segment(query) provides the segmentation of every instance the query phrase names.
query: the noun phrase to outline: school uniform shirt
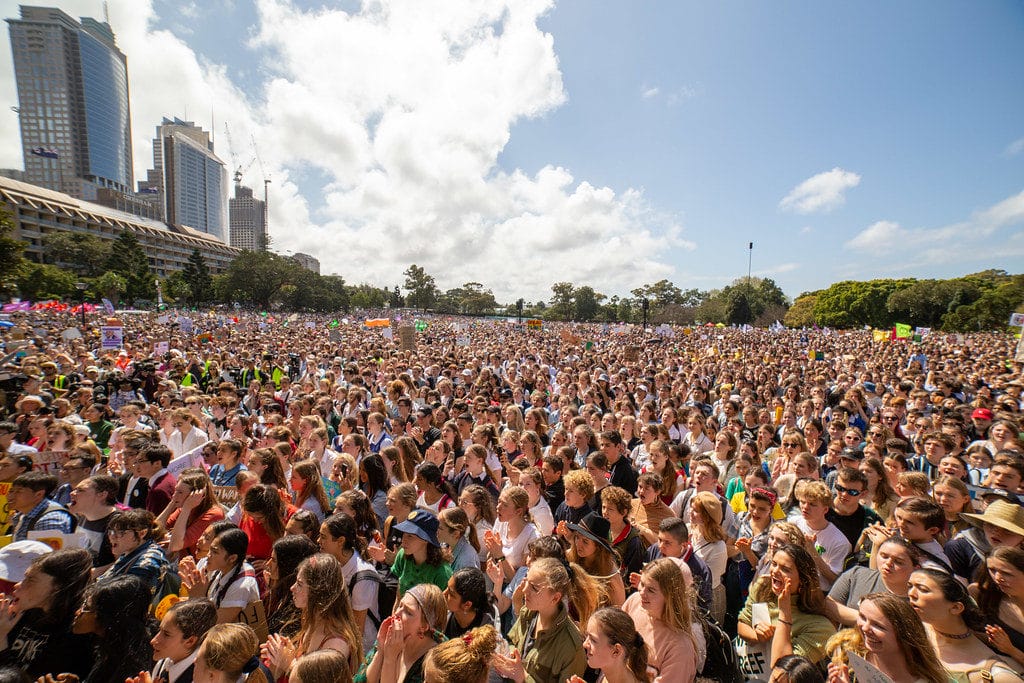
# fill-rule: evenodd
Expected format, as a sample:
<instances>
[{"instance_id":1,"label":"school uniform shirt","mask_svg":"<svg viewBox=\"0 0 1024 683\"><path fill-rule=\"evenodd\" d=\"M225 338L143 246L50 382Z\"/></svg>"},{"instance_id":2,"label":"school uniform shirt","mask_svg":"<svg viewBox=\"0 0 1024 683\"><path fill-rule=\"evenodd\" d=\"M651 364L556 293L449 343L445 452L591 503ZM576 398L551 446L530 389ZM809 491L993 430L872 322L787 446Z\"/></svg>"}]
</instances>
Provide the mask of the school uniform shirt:
<instances>
[{"instance_id":1,"label":"school uniform shirt","mask_svg":"<svg viewBox=\"0 0 1024 683\"><path fill-rule=\"evenodd\" d=\"M149 479L148 492L146 498L145 509L156 515L160 515L166 507L170 501L177 483L174 475L170 474L166 468L163 468Z\"/></svg>"},{"instance_id":2,"label":"school uniform shirt","mask_svg":"<svg viewBox=\"0 0 1024 683\"><path fill-rule=\"evenodd\" d=\"M378 594L379 586L378 582L368 579L359 581L351 586L352 577L361 571L376 571L373 565L362 558L357 551L354 551L351 558L342 567L342 572L345 585L349 586L352 611L367 611L367 617L364 623L362 638L364 651L369 651L378 637L378 628L373 625L373 620L369 618L371 614L379 620L378 609Z\"/></svg>"},{"instance_id":3,"label":"school uniform shirt","mask_svg":"<svg viewBox=\"0 0 1024 683\"><path fill-rule=\"evenodd\" d=\"M240 578L233 569L227 572L214 572L212 580L207 591L207 597L212 600L218 608L244 608L251 603L260 599L259 588L253 567L248 563L243 563ZM228 587L222 598L218 599L221 590L226 583Z\"/></svg>"},{"instance_id":4,"label":"school uniform shirt","mask_svg":"<svg viewBox=\"0 0 1024 683\"><path fill-rule=\"evenodd\" d=\"M161 659L153 669L151 674L153 681L163 680L167 683L191 683L193 679L194 667L194 663L198 653L198 648L183 659L175 663L169 658Z\"/></svg>"}]
</instances>

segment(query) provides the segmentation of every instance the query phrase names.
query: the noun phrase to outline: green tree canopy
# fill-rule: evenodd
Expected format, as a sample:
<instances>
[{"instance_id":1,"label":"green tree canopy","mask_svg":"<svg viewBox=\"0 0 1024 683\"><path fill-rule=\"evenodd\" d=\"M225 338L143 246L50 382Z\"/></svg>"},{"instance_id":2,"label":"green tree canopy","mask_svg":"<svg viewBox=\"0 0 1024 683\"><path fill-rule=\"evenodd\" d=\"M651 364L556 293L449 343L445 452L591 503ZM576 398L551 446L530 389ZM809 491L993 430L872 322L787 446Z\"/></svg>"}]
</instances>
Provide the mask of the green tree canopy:
<instances>
[{"instance_id":1,"label":"green tree canopy","mask_svg":"<svg viewBox=\"0 0 1024 683\"><path fill-rule=\"evenodd\" d=\"M155 277L149 267L148 259L134 232L130 230L123 230L113 243L104 269L121 275L127 282L127 287L124 298L130 303L140 299L155 299Z\"/></svg>"},{"instance_id":2,"label":"green tree canopy","mask_svg":"<svg viewBox=\"0 0 1024 683\"><path fill-rule=\"evenodd\" d=\"M416 264L412 264L404 272L405 279L404 286L407 293L406 302L410 307L428 309L433 307L439 293L434 277L426 273L424 269Z\"/></svg>"}]
</instances>

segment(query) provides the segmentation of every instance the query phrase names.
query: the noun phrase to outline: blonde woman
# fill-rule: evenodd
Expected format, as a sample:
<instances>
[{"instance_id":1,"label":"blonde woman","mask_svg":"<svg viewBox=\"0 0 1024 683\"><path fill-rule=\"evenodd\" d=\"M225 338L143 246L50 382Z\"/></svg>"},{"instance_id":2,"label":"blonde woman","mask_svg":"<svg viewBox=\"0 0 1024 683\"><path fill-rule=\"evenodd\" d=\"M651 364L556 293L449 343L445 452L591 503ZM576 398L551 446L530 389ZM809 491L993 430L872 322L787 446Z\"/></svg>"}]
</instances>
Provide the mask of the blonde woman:
<instances>
[{"instance_id":1,"label":"blonde woman","mask_svg":"<svg viewBox=\"0 0 1024 683\"><path fill-rule=\"evenodd\" d=\"M638 633L646 645L649 664L659 672L653 680L657 683L693 681L698 672L698 660L703 658L703 644L694 638L691 591L687 589L683 571L673 559L661 558L648 564L642 572L637 592L628 598L622 608L632 619Z\"/></svg>"}]
</instances>

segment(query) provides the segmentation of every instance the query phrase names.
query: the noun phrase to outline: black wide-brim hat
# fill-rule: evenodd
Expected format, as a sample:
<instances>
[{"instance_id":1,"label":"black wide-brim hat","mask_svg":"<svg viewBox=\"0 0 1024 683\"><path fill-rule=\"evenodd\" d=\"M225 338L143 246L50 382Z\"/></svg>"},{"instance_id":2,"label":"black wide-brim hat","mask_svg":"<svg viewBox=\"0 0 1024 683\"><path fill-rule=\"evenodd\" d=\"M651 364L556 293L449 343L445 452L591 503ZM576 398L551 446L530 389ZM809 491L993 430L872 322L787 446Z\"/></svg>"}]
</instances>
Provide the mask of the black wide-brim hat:
<instances>
[{"instance_id":1,"label":"black wide-brim hat","mask_svg":"<svg viewBox=\"0 0 1024 683\"><path fill-rule=\"evenodd\" d=\"M594 512L590 512L577 524L568 524L567 528L592 540L602 546L610 552L614 552L610 540L610 521Z\"/></svg>"}]
</instances>

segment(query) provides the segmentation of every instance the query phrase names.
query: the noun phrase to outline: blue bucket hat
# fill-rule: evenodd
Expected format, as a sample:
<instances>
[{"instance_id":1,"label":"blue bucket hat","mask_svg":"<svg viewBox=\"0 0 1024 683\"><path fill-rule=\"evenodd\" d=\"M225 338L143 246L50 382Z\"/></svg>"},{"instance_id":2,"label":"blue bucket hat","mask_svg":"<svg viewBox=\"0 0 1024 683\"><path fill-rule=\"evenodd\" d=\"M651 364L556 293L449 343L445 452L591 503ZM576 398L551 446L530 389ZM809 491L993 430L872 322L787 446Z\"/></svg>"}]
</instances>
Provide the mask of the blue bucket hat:
<instances>
[{"instance_id":1,"label":"blue bucket hat","mask_svg":"<svg viewBox=\"0 0 1024 683\"><path fill-rule=\"evenodd\" d=\"M394 529L404 533L409 533L414 535L432 545L440 547L437 535L439 524L437 517L423 510L415 510L409 514L406 520L394 526Z\"/></svg>"}]
</instances>

